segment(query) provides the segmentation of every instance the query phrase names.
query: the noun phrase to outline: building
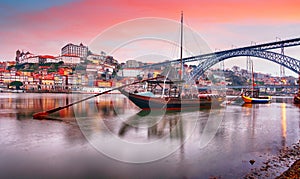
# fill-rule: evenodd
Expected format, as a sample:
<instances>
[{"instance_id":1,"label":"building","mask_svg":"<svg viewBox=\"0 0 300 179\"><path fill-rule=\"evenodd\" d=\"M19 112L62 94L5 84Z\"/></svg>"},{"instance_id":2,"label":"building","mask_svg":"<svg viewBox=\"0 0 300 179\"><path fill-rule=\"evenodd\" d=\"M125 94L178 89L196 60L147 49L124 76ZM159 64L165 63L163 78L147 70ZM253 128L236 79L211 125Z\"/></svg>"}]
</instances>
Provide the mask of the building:
<instances>
[{"instance_id":1,"label":"building","mask_svg":"<svg viewBox=\"0 0 300 179\"><path fill-rule=\"evenodd\" d=\"M88 51L88 47L83 45L82 43L79 45L75 45L71 43L70 43L66 45L61 49L61 53L62 57L64 55L73 55L81 57L81 58L86 57L87 57Z\"/></svg>"},{"instance_id":2,"label":"building","mask_svg":"<svg viewBox=\"0 0 300 179\"><path fill-rule=\"evenodd\" d=\"M138 65L140 65L138 61L134 60L127 60L126 63L126 67L129 68L136 68L140 66Z\"/></svg>"},{"instance_id":3,"label":"building","mask_svg":"<svg viewBox=\"0 0 300 179\"><path fill-rule=\"evenodd\" d=\"M59 63L61 61L65 63L63 64L79 64L80 62L80 57L76 55L66 54L61 56L60 56L56 58Z\"/></svg>"},{"instance_id":4,"label":"building","mask_svg":"<svg viewBox=\"0 0 300 179\"><path fill-rule=\"evenodd\" d=\"M39 63L39 57L37 56L31 56L33 57L29 57L23 60L25 61L22 62L27 63Z\"/></svg>"},{"instance_id":5,"label":"building","mask_svg":"<svg viewBox=\"0 0 300 179\"><path fill-rule=\"evenodd\" d=\"M125 68L123 69L118 72L118 76L125 77L136 77L141 74L142 70L139 68Z\"/></svg>"},{"instance_id":6,"label":"building","mask_svg":"<svg viewBox=\"0 0 300 179\"><path fill-rule=\"evenodd\" d=\"M39 58L39 63L58 63L57 59L53 56L49 55L40 55L38 56Z\"/></svg>"},{"instance_id":7,"label":"building","mask_svg":"<svg viewBox=\"0 0 300 179\"><path fill-rule=\"evenodd\" d=\"M22 52L19 50L17 50L16 53L16 63L29 63L27 62L28 58L34 57L35 56L31 53L27 51L25 54L22 50Z\"/></svg>"},{"instance_id":8,"label":"building","mask_svg":"<svg viewBox=\"0 0 300 179\"><path fill-rule=\"evenodd\" d=\"M99 63L103 64L104 60L105 62L106 57L102 55L92 54L88 56L87 59L88 60L95 64L99 64Z\"/></svg>"},{"instance_id":9,"label":"building","mask_svg":"<svg viewBox=\"0 0 300 179\"><path fill-rule=\"evenodd\" d=\"M19 61L19 63L38 63L42 64L47 63L58 63L57 59L53 56L49 55L39 55L37 56L29 56Z\"/></svg>"}]
</instances>

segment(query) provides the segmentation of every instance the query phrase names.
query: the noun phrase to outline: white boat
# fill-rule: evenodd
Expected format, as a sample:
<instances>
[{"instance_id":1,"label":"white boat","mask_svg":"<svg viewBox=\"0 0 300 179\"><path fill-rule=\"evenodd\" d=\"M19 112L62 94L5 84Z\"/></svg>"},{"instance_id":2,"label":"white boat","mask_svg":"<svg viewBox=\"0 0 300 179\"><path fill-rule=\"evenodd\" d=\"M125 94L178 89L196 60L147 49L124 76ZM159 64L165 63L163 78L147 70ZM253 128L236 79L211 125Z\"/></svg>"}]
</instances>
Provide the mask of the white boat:
<instances>
[{"instance_id":1,"label":"white boat","mask_svg":"<svg viewBox=\"0 0 300 179\"><path fill-rule=\"evenodd\" d=\"M90 94L95 94L104 92L112 89L113 88L99 87L81 87L83 88L79 91L74 91L74 93L77 92L75 93ZM113 91L107 93L109 94L119 94L121 93L117 90Z\"/></svg>"}]
</instances>

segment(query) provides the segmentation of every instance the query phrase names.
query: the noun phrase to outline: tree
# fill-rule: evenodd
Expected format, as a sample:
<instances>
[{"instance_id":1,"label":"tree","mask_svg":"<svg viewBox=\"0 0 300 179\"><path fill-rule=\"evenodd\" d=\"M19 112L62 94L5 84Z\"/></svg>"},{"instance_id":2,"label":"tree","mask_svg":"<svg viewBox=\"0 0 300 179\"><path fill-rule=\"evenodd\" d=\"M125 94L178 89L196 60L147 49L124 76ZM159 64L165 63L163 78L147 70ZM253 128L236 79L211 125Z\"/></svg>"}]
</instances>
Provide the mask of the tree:
<instances>
[{"instance_id":1,"label":"tree","mask_svg":"<svg viewBox=\"0 0 300 179\"><path fill-rule=\"evenodd\" d=\"M17 90L19 90L21 85L22 87L23 85L23 83L19 81L14 81L10 83L9 86L15 86Z\"/></svg>"},{"instance_id":2,"label":"tree","mask_svg":"<svg viewBox=\"0 0 300 179\"><path fill-rule=\"evenodd\" d=\"M92 51L88 50L87 55L88 56L93 54Z\"/></svg>"}]
</instances>

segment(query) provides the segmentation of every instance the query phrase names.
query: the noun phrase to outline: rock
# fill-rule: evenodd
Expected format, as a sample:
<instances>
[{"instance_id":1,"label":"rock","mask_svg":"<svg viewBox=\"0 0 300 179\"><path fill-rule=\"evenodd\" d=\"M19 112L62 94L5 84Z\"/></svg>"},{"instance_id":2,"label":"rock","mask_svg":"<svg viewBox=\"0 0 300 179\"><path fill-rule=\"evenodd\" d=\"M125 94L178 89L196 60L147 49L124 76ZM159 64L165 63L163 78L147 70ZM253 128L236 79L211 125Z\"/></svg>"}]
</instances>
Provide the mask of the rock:
<instances>
[{"instance_id":1,"label":"rock","mask_svg":"<svg viewBox=\"0 0 300 179\"><path fill-rule=\"evenodd\" d=\"M255 160L249 160L249 162L252 166L255 162Z\"/></svg>"}]
</instances>

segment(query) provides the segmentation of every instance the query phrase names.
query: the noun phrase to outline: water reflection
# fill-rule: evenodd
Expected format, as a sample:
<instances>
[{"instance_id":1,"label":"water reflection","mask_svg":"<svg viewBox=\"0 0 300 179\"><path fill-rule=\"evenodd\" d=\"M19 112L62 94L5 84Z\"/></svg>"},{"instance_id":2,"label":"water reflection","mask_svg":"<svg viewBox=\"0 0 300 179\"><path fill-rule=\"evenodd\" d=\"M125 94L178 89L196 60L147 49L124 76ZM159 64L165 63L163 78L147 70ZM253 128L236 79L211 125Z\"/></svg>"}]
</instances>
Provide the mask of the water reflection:
<instances>
[{"instance_id":1,"label":"water reflection","mask_svg":"<svg viewBox=\"0 0 300 179\"><path fill-rule=\"evenodd\" d=\"M300 136L300 106L287 102L291 99L280 99L268 104L229 105L226 109L226 115L216 134L206 147L200 149L199 142L210 117L210 111L197 111L182 113L152 113L150 116L149 111L140 111L126 98L121 95L104 95L78 104L51 115L64 120L70 119L74 122L64 122L42 121L32 120L31 114L64 105L87 97L87 95L49 94L5 94L0 97L0 136L0 156L2 164L12 162L13 165L0 165L0 171L4 172L11 168L10 172L31 171L38 166L44 166L36 176L44 176L50 173L55 173L58 169L66 176L77 166L76 171L83 176L91 170L100 178L104 175L108 178L116 178L114 168L120 168L120 179L123 175L128 178L137 177L136 173L150 177L164 176L164 178L200 178L208 178L212 176L222 176L222 178L239 178L252 169L247 160L254 159L257 164L264 159L276 153L285 146L289 146L293 143L298 141ZM92 148L90 141L96 141L98 145L108 146L107 150L121 151L120 155L135 157L139 159L152 152L157 153L175 144L179 146L171 155L156 162L138 165L134 165L117 162ZM114 139L140 144L151 143L161 140L155 147L144 146L136 149L116 144ZM20 162L19 158L14 156L30 156L25 160ZM82 158L87 158L83 165L79 165ZM59 178L55 174L52 178ZM78 128L77 123L83 128ZM148 174L147 171L155 171ZM100 161L98 155L102 156Z\"/></svg>"},{"instance_id":2,"label":"water reflection","mask_svg":"<svg viewBox=\"0 0 300 179\"><path fill-rule=\"evenodd\" d=\"M130 117L126 121L122 123L118 133L119 136L124 137L125 137L127 133L131 130L135 131L136 133L140 133L142 129L148 131L144 134L147 134L147 139L154 139L161 138L167 136L171 138L178 138L182 139L184 135L183 130L183 124L181 120L181 115L179 112L160 114L162 113L157 112L154 114L150 111L143 111L143 110L138 113Z\"/></svg>"},{"instance_id":3,"label":"water reflection","mask_svg":"<svg viewBox=\"0 0 300 179\"><path fill-rule=\"evenodd\" d=\"M250 131L250 136L253 138L255 138L256 123L256 119L257 115L256 112L259 108L259 104L244 103L242 106L243 108L243 110L247 119L248 119L247 126L249 127L247 127Z\"/></svg>"},{"instance_id":4,"label":"water reflection","mask_svg":"<svg viewBox=\"0 0 300 179\"><path fill-rule=\"evenodd\" d=\"M281 106L281 118L282 134L282 146L285 147L286 145L287 128L286 113L286 103L282 103Z\"/></svg>"},{"instance_id":5,"label":"water reflection","mask_svg":"<svg viewBox=\"0 0 300 179\"><path fill-rule=\"evenodd\" d=\"M252 130L251 135L253 137L257 136L255 135L255 131L257 130L256 122L257 118L257 111L259 111L259 107L263 107L263 110L267 110L268 108L266 107L271 107L271 104L243 104L242 107L243 105L245 115L250 119L248 124L248 128ZM290 99L285 99L279 98L275 101L280 101L283 103L280 103L280 116L279 114L281 121L281 146L284 147L286 146L287 130L287 114L286 109L287 111L287 104L283 101L290 101ZM269 114L268 111L264 111L263 116L264 114L267 118L269 115L272 116L272 114ZM268 125L267 123L264 125Z\"/></svg>"}]
</instances>

